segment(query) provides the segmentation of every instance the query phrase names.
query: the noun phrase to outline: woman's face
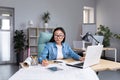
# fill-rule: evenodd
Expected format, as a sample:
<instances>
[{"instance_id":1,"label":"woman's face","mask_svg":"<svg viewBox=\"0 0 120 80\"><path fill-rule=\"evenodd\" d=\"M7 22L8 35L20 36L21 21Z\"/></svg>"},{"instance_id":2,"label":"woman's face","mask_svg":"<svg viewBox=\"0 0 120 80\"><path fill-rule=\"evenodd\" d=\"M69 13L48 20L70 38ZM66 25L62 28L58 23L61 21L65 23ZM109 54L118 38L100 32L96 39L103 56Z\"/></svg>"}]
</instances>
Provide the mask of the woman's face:
<instances>
[{"instance_id":1,"label":"woman's face","mask_svg":"<svg viewBox=\"0 0 120 80\"><path fill-rule=\"evenodd\" d=\"M57 44L61 45L61 43L63 40L65 36L63 32L60 30L56 30L54 33L54 39Z\"/></svg>"}]
</instances>

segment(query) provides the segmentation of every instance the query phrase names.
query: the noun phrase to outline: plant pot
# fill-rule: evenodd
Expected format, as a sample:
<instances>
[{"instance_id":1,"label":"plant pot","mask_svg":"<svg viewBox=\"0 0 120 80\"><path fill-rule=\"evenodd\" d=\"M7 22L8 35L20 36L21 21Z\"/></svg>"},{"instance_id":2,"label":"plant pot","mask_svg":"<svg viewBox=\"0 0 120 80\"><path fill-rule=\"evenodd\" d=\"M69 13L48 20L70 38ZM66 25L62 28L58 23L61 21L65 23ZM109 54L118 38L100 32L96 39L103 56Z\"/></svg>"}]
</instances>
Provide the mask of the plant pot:
<instances>
[{"instance_id":1,"label":"plant pot","mask_svg":"<svg viewBox=\"0 0 120 80\"><path fill-rule=\"evenodd\" d=\"M44 28L48 28L48 23L44 23Z\"/></svg>"},{"instance_id":2,"label":"plant pot","mask_svg":"<svg viewBox=\"0 0 120 80\"><path fill-rule=\"evenodd\" d=\"M20 62L23 62L23 52L21 51L22 52L18 52L16 55L16 62L18 66Z\"/></svg>"}]
</instances>

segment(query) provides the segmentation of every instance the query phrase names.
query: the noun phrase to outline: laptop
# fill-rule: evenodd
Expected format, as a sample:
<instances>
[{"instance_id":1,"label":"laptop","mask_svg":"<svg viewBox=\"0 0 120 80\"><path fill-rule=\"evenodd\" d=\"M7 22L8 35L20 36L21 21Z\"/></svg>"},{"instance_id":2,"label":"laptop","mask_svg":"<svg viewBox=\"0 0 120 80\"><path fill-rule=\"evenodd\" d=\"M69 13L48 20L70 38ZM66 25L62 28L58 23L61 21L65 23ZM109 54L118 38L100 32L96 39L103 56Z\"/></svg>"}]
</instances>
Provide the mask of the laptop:
<instances>
[{"instance_id":1,"label":"laptop","mask_svg":"<svg viewBox=\"0 0 120 80\"><path fill-rule=\"evenodd\" d=\"M81 63L80 61L76 61L71 63L67 63L66 65L79 68L83 68L83 69L91 66L99 63L100 59L102 53L103 45L91 45L93 46L88 46L86 52L85 61Z\"/></svg>"}]
</instances>

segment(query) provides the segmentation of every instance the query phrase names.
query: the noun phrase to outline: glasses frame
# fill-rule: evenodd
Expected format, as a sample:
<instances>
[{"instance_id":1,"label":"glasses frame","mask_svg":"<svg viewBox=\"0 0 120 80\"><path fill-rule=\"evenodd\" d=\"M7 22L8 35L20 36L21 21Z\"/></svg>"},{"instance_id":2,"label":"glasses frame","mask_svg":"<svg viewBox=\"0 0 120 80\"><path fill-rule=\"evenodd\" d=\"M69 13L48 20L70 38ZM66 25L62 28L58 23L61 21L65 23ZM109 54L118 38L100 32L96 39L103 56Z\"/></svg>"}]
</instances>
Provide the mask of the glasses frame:
<instances>
[{"instance_id":1,"label":"glasses frame","mask_svg":"<svg viewBox=\"0 0 120 80\"><path fill-rule=\"evenodd\" d=\"M64 35L54 35L54 38L59 38L57 37L61 38L64 38Z\"/></svg>"}]
</instances>

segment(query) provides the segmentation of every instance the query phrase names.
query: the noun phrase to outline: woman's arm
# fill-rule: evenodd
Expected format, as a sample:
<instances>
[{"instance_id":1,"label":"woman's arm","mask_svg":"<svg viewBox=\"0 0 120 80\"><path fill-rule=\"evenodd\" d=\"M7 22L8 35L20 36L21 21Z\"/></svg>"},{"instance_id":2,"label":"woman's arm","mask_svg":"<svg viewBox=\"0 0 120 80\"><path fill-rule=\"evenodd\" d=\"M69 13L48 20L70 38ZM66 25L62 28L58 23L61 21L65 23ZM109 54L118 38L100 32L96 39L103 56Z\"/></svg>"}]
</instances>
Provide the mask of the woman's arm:
<instances>
[{"instance_id":1,"label":"woman's arm","mask_svg":"<svg viewBox=\"0 0 120 80\"><path fill-rule=\"evenodd\" d=\"M46 44L43 50L40 54L39 58L38 59L38 60L41 64L43 60L47 60L48 53L48 49Z\"/></svg>"},{"instance_id":2,"label":"woman's arm","mask_svg":"<svg viewBox=\"0 0 120 80\"><path fill-rule=\"evenodd\" d=\"M69 47L69 50L72 57L77 60L84 61L85 58L80 56L76 53Z\"/></svg>"}]
</instances>

